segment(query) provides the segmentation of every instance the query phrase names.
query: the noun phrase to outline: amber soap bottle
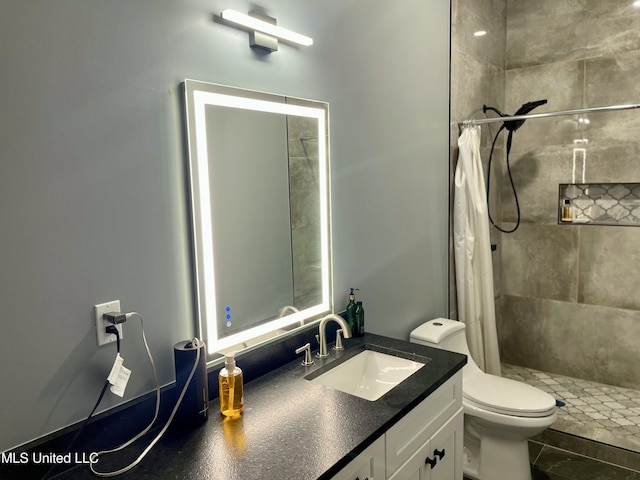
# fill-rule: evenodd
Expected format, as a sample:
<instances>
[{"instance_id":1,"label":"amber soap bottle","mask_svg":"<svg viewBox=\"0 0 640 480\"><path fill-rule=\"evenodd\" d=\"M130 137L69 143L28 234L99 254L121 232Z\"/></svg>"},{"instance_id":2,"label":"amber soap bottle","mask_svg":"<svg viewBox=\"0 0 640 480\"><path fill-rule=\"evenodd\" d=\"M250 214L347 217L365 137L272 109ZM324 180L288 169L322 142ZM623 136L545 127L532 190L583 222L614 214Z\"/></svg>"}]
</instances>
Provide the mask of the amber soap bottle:
<instances>
[{"instance_id":1,"label":"amber soap bottle","mask_svg":"<svg viewBox=\"0 0 640 480\"><path fill-rule=\"evenodd\" d=\"M243 374L241 369L236 366L235 357L235 351L225 355L225 366L219 373L219 390L220 410L222 415L232 418L240 416L243 410L244 403L243 394Z\"/></svg>"}]
</instances>

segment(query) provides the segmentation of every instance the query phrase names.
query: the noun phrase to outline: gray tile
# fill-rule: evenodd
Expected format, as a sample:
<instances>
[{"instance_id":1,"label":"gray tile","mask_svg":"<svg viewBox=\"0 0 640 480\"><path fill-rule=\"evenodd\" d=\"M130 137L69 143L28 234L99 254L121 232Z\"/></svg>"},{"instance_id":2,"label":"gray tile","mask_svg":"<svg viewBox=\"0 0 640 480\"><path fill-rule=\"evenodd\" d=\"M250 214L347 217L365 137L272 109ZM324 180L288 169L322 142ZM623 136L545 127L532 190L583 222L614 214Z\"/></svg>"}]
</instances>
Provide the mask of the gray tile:
<instances>
[{"instance_id":1,"label":"gray tile","mask_svg":"<svg viewBox=\"0 0 640 480\"><path fill-rule=\"evenodd\" d=\"M535 461L542 450L544 446L544 444L537 442L533 441L529 441L528 443L529 449L529 455L530 463L534 465Z\"/></svg>"},{"instance_id":2,"label":"gray tile","mask_svg":"<svg viewBox=\"0 0 640 480\"><path fill-rule=\"evenodd\" d=\"M533 465L531 471L532 476L532 480L574 480L573 477L569 477L558 475L559 474L549 473L544 471Z\"/></svg>"},{"instance_id":3,"label":"gray tile","mask_svg":"<svg viewBox=\"0 0 640 480\"><path fill-rule=\"evenodd\" d=\"M503 103L504 81L504 70L482 62L481 60L465 52L459 52L456 59L452 61L451 70L451 120L458 121L473 118L484 118L482 107L484 102L490 103L492 99L499 97L500 103ZM483 137L483 146L489 141Z\"/></svg>"},{"instance_id":4,"label":"gray tile","mask_svg":"<svg viewBox=\"0 0 640 480\"><path fill-rule=\"evenodd\" d=\"M504 63L506 44L506 19L507 13L505 0L477 0L470 2L452 2L452 23L454 27L452 33L452 48L454 52L458 50L468 53L480 59L484 63L491 64L502 68ZM475 31L485 30L488 34L480 38L473 35Z\"/></svg>"},{"instance_id":5,"label":"gray tile","mask_svg":"<svg viewBox=\"0 0 640 480\"><path fill-rule=\"evenodd\" d=\"M640 42L640 19L630 2L620 2L616 0L594 0L572 1L540 0L529 2L518 0L508 0L507 39L507 59L509 68L517 68L544 63L552 63L569 59L589 58L622 53L636 50Z\"/></svg>"},{"instance_id":6,"label":"gray tile","mask_svg":"<svg viewBox=\"0 0 640 480\"><path fill-rule=\"evenodd\" d=\"M506 113L513 113L523 104L529 101L547 99L548 103L537 108L532 112L537 113L577 108L582 107L584 78L584 61L571 61L514 70L507 70L506 74L505 93ZM543 119L528 120L514 133L512 149L525 152L536 151L542 145L563 145L570 144L575 136L577 122L569 117L552 117Z\"/></svg>"},{"instance_id":7,"label":"gray tile","mask_svg":"<svg viewBox=\"0 0 640 480\"><path fill-rule=\"evenodd\" d=\"M539 145L534 149L514 147L510 156L511 171L519 201L521 217L523 222L554 225L558 224L559 192L559 183L573 183L576 178L576 169L573 160L573 141L569 138L565 145ZM501 182L501 188L503 199L503 221L515 221L515 207L512 188L505 174ZM581 168L577 173L577 178L581 179Z\"/></svg>"},{"instance_id":8,"label":"gray tile","mask_svg":"<svg viewBox=\"0 0 640 480\"><path fill-rule=\"evenodd\" d=\"M613 56L603 56L586 59L586 82L585 101L587 105L593 106L627 104L637 102L638 93L636 80L640 74L640 50L634 50L624 53L620 53Z\"/></svg>"},{"instance_id":9,"label":"gray tile","mask_svg":"<svg viewBox=\"0 0 640 480\"><path fill-rule=\"evenodd\" d=\"M630 388L640 388L640 370L627 367L637 363L640 355L635 339L640 338L640 312L620 309L514 296L504 296L502 300L502 313L497 327L502 360L508 363L523 365L540 370L578 378L589 378L604 384L612 384Z\"/></svg>"},{"instance_id":10,"label":"gray tile","mask_svg":"<svg viewBox=\"0 0 640 480\"><path fill-rule=\"evenodd\" d=\"M533 225L523 224L515 233L503 238L502 249L502 291L504 295L514 295L559 300L570 302L576 302L577 291L578 243L577 230L556 225Z\"/></svg>"},{"instance_id":11,"label":"gray tile","mask_svg":"<svg viewBox=\"0 0 640 480\"><path fill-rule=\"evenodd\" d=\"M637 267L640 261L640 251L637 247L640 237L640 229L632 227L610 227L590 226L581 228L579 261L580 259L578 301L582 303L609 306L627 309L640 310L640 298L637 294L637 279L640 273ZM623 340L630 335L633 331L624 331L620 336ZM635 318L640 321L640 316Z\"/></svg>"},{"instance_id":12,"label":"gray tile","mask_svg":"<svg viewBox=\"0 0 640 480\"><path fill-rule=\"evenodd\" d=\"M605 462L631 469L636 471L640 471L640 453L590 440L586 438L568 434L560 431L554 428L545 431L535 437L537 442L556 447L590 457Z\"/></svg>"},{"instance_id":13,"label":"gray tile","mask_svg":"<svg viewBox=\"0 0 640 480\"><path fill-rule=\"evenodd\" d=\"M570 479L591 480L640 480L640 473L598 461L591 458L550 447L545 447L536 461L535 466L537 469L550 475L556 475Z\"/></svg>"}]
</instances>

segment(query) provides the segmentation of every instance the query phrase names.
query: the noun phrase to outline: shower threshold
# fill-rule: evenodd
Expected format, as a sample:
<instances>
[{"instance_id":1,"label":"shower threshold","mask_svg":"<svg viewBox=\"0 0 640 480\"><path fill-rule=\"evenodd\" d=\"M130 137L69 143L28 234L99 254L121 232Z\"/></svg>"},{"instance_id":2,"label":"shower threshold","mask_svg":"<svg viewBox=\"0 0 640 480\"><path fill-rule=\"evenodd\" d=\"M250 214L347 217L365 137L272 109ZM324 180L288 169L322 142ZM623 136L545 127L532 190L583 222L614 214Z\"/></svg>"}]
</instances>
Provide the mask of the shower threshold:
<instances>
[{"instance_id":1,"label":"shower threshold","mask_svg":"<svg viewBox=\"0 0 640 480\"><path fill-rule=\"evenodd\" d=\"M502 375L534 386L550 394L565 405L558 408L558 419L551 429L625 449L640 452L640 391L628 388L618 387L537 370L502 363Z\"/></svg>"}]
</instances>

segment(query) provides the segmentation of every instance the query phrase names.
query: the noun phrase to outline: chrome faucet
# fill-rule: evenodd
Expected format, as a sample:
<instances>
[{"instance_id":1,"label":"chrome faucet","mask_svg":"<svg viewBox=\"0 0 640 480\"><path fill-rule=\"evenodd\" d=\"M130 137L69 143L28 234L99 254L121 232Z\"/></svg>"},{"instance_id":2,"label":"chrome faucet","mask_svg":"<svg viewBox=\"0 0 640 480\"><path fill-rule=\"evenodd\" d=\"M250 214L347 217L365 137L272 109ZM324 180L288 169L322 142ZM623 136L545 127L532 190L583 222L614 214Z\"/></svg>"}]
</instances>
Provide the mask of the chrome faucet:
<instances>
[{"instance_id":1,"label":"chrome faucet","mask_svg":"<svg viewBox=\"0 0 640 480\"><path fill-rule=\"evenodd\" d=\"M344 338L351 338L352 334L348 324L343 318L337 315L333 314L329 314L322 318L319 325L319 334L318 338L319 344L319 352L315 355L319 358L325 358L329 356L329 353L327 352L326 331L326 324L331 320L335 321L342 327L343 333Z\"/></svg>"}]
</instances>

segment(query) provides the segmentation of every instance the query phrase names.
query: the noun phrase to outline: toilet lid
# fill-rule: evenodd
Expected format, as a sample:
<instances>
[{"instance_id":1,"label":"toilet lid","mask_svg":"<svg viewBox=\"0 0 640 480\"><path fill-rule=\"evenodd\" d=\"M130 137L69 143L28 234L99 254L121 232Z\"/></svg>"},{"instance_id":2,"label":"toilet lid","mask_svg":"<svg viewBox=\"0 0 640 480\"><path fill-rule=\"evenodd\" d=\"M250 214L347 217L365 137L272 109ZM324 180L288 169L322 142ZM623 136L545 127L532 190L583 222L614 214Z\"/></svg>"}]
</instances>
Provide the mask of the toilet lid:
<instances>
[{"instance_id":1,"label":"toilet lid","mask_svg":"<svg viewBox=\"0 0 640 480\"><path fill-rule=\"evenodd\" d=\"M481 408L501 414L525 417L541 417L550 415L554 412L556 403L554 398L547 393L532 386L514 380L487 374L480 374L464 379L463 388L463 396L467 399Z\"/></svg>"}]
</instances>

